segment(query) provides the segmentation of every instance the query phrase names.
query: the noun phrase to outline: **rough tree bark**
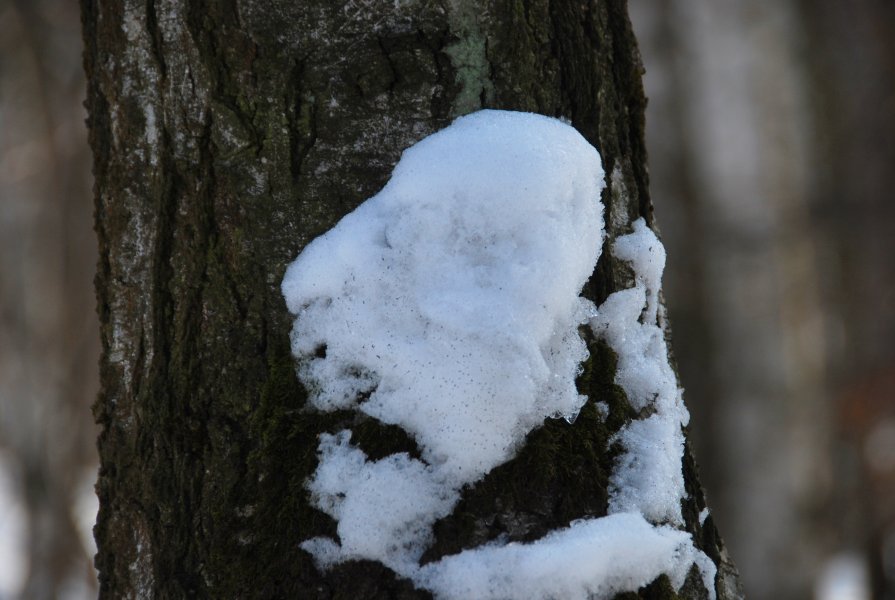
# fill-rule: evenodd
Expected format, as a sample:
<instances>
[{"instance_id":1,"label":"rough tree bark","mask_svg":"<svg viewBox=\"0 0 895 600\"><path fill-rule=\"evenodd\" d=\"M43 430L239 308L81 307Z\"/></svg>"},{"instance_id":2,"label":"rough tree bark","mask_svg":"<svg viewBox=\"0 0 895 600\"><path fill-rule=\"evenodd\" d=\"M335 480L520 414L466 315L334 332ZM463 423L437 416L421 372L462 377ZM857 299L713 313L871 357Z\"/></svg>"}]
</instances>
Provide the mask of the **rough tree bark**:
<instances>
[{"instance_id":1,"label":"rough tree bark","mask_svg":"<svg viewBox=\"0 0 895 600\"><path fill-rule=\"evenodd\" d=\"M101 255L96 283L103 344L102 389L94 414L101 425L97 564L103 597L324 598L428 597L375 562L352 562L321 575L297 544L311 535L334 535L334 521L309 506L304 482L316 466L317 433L352 425L355 441L373 459L414 445L400 429L346 415L301 411L306 397L296 377L288 337L292 322L278 288L285 268L303 246L381 188L404 147L447 125L454 117L485 106L566 117L602 153L608 186L604 195L609 239L627 233L637 216L652 220L644 149L641 68L624 1L412 1L294 2L290 0L82 0L91 144L95 155L96 226ZM465 492L454 513L436 525L436 541L423 560L430 560L502 535L519 540L532 540L579 517L606 514L608 473L615 455L606 440L633 412L613 380L615 358L607 346L590 339L591 356L578 383L582 392L611 404L610 416L602 422L591 400L573 425L551 420L530 435L520 454ZM710 518L699 524L704 498L688 451L683 462L689 494L684 503L685 520L698 545L719 566L718 597L736 597L736 576ZM606 251L584 293L597 302L631 284L629 271ZM629 597L674 598L664 577ZM682 590L686 597L704 597L694 576Z\"/></svg>"}]
</instances>

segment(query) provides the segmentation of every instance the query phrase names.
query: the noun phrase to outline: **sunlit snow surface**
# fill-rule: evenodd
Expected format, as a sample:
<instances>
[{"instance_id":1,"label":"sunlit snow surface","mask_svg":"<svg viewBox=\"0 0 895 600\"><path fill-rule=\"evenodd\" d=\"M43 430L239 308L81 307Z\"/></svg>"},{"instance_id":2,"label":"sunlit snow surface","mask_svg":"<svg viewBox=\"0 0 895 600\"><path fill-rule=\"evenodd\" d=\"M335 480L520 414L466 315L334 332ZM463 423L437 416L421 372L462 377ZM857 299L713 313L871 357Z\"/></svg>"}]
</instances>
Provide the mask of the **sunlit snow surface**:
<instances>
[{"instance_id":1,"label":"sunlit snow surface","mask_svg":"<svg viewBox=\"0 0 895 600\"><path fill-rule=\"evenodd\" d=\"M657 240L639 229L613 247L619 258L630 261L639 278L636 288L610 296L605 314L579 295L598 259L604 236L600 195L604 180L598 153L575 129L555 119L526 113L483 111L463 118L405 151L385 188L308 246L288 269L282 285L289 310L296 315L291 344L312 405L322 411L353 409L407 431L420 445L422 460L400 453L373 462L351 442L350 430L320 436L320 465L307 485L314 505L337 520L339 541L319 537L302 543L322 568L350 559L376 559L441 598L582 598L635 589L664 572L678 585L697 556L688 535L647 521L679 523L682 488L680 424L686 417L656 321L657 293L665 254ZM626 451L613 479L613 516L581 521L531 544L487 545L420 567L419 558L432 541L432 524L452 511L463 489L512 457L527 433L551 417L574 417L586 399L575 389L575 378L588 353L577 329L588 322L620 355L620 381L637 409L655 401L657 420L619 432ZM632 457L640 452L662 464L645 468ZM525 571L541 574L538 585L525 585ZM637 340L630 350L616 348L628 336ZM647 445L639 440L644 434L660 436ZM655 385L643 379L660 377Z\"/></svg>"}]
</instances>

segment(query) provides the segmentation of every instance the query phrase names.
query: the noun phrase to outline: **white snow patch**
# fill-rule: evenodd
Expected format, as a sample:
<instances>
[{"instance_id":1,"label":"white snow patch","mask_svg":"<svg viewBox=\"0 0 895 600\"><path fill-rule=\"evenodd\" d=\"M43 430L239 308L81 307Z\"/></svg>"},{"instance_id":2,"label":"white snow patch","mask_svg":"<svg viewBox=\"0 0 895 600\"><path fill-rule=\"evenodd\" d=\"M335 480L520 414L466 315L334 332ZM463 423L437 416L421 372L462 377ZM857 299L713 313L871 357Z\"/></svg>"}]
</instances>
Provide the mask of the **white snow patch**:
<instances>
[{"instance_id":1,"label":"white snow patch","mask_svg":"<svg viewBox=\"0 0 895 600\"><path fill-rule=\"evenodd\" d=\"M656 319L664 249L642 221L613 247L617 257L631 262L636 275L636 287L611 295L599 310L578 295L598 260L604 236L600 195L604 180L598 153L573 128L557 120L526 113L482 111L460 119L405 151L387 186L307 247L288 268L281 288L295 318L291 345L312 406L321 411L352 409L405 430L418 442L421 460L400 452L373 462L351 442L351 431L320 435L319 466L307 485L313 505L335 518L339 540L315 538L301 544L322 568L350 559L375 559L442 598L601 598L639 587L666 572L679 587L692 563L699 565L711 594L714 565L677 526L681 524L680 503L683 494L681 426L687 418ZM492 543L420 567L419 558L432 541L432 524L452 511L462 489L512 457L528 432L550 417L573 419L587 399L576 392L575 379L587 352L577 327L588 322L619 354L618 380L635 407L653 412L617 434L625 450L612 478L610 517L582 520L530 544Z\"/></svg>"},{"instance_id":2,"label":"white snow patch","mask_svg":"<svg viewBox=\"0 0 895 600\"><path fill-rule=\"evenodd\" d=\"M508 459L525 434L549 416L575 415L585 401L573 383L587 350L576 329L594 313L593 304L578 295L599 257L603 233L599 196L603 181L598 153L573 128L541 115L481 110L407 149L385 188L312 243L288 269L282 287L289 309L297 315L292 335L293 351L300 361L300 377L312 391L312 404L320 410L355 408L386 423L398 424L418 440L425 460L455 486L473 481Z\"/></svg>"},{"instance_id":3,"label":"white snow patch","mask_svg":"<svg viewBox=\"0 0 895 600\"><path fill-rule=\"evenodd\" d=\"M622 513L601 518L576 521L569 528L551 533L531 544L490 545L463 552L422 568L417 578L418 585L433 591L439 599L492 599L523 598L533 600L562 598L568 600L596 600L613 597L620 590L637 590L665 572L676 589L683 584L695 553L689 534L667 526L654 527L637 513Z\"/></svg>"},{"instance_id":4,"label":"white snow patch","mask_svg":"<svg viewBox=\"0 0 895 600\"><path fill-rule=\"evenodd\" d=\"M648 416L633 421L621 429L615 438L625 448L610 478L610 512L639 512L651 521L683 525L680 502L685 495L682 462L684 439L682 428L689 419L675 375L668 361L668 351L663 331L657 322L658 298L666 251L641 217L634 224L634 232L617 239L613 246L613 255L630 263L635 273L635 286L610 295L598 309L598 315L590 321L595 334L605 339L618 356L616 381L625 391L630 404L637 410L652 412Z\"/></svg>"},{"instance_id":5,"label":"white snow patch","mask_svg":"<svg viewBox=\"0 0 895 600\"><path fill-rule=\"evenodd\" d=\"M457 491L443 480L432 466L411 458L405 453L391 455L379 461L368 461L364 452L349 445L350 431L343 431L336 435L321 435L321 465L309 485L314 505L337 520L341 548L327 538L315 538L307 541L301 546L316 556L319 565L326 566L350 558L374 558L398 573L408 575L413 573L431 538L431 527L437 519L448 515L459 498Z\"/></svg>"},{"instance_id":6,"label":"white snow patch","mask_svg":"<svg viewBox=\"0 0 895 600\"><path fill-rule=\"evenodd\" d=\"M624 448L610 477L609 513L613 514L638 513L653 523L667 523L683 527L681 501L686 495L682 466L684 437L682 429L690 420L675 374L668 360L668 350L663 330L659 322L659 293L666 255L663 245L641 217L633 225L633 232L616 240L612 248L614 256L630 263L635 275L635 287L612 293L601 305L590 323L596 335L603 338L617 354L618 360L615 382L623 388L631 406L649 415L633 420L616 434L615 438ZM690 541L687 565L697 564L710 598L715 599L714 582L716 567L705 553L697 550ZM666 568L680 567L680 562L671 561ZM700 516L700 525L708 514L707 509Z\"/></svg>"},{"instance_id":7,"label":"white snow patch","mask_svg":"<svg viewBox=\"0 0 895 600\"><path fill-rule=\"evenodd\" d=\"M815 600L870 600L872 595L869 568L865 559L859 553L851 552L842 552L831 557L823 567L815 588Z\"/></svg>"},{"instance_id":8,"label":"white snow patch","mask_svg":"<svg viewBox=\"0 0 895 600\"><path fill-rule=\"evenodd\" d=\"M75 491L75 498L71 508L72 519L76 526L87 556L95 556L97 549L93 532L93 528L96 523L99 507L99 501L95 491L95 483L97 479L97 470L93 468L85 470Z\"/></svg>"},{"instance_id":9,"label":"white snow patch","mask_svg":"<svg viewBox=\"0 0 895 600\"><path fill-rule=\"evenodd\" d=\"M13 598L19 594L24 584L27 573L26 529L27 517L25 507L20 496L18 482L14 481L18 466L7 452L0 450L0 598Z\"/></svg>"}]
</instances>

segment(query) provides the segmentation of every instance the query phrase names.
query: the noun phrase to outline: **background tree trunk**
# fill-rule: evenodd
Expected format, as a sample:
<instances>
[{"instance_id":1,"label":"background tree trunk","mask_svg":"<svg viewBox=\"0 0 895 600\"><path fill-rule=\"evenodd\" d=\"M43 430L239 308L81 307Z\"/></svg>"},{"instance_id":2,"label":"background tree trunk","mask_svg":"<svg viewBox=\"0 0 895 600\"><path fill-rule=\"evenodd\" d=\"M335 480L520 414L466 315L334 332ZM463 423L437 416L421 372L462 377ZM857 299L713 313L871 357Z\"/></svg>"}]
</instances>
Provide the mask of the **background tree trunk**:
<instances>
[{"instance_id":1,"label":"background tree trunk","mask_svg":"<svg viewBox=\"0 0 895 600\"><path fill-rule=\"evenodd\" d=\"M86 86L78 50L82 44L76 3L47 0L0 0L0 235L0 598L38 600L96 596L92 559L92 489L95 478L95 430L89 410L98 389L99 324L93 315L95 300L90 284L96 259L96 241L90 230L91 187L82 102Z\"/></svg>"},{"instance_id":2,"label":"background tree trunk","mask_svg":"<svg viewBox=\"0 0 895 600\"><path fill-rule=\"evenodd\" d=\"M652 182L652 193L663 199L657 211L668 248L670 274L665 287L671 317L681 338L676 350L693 417L693 442L698 455L719 457L704 469L703 478L717 522L728 537L750 599L811 599L831 546L833 522L826 511L834 482L843 480L831 472L831 359L820 292L822 277L831 262L818 256L826 241L812 216L811 188L827 170L812 171L811 156L819 145L812 138L810 103L812 96L804 61L802 25L806 20L791 2L718 0L633 0L631 6L645 60L653 67L646 77Z\"/></svg>"},{"instance_id":3,"label":"background tree trunk","mask_svg":"<svg viewBox=\"0 0 895 600\"><path fill-rule=\"evenodd\" d=\"M345 414L304 413L305 394L296 377L289 345L291 322L279 289L285 267L305 245L382 187L402 150L460 115L486 106L566 117L600 151L608 178L604 198L609 241L628 232L636 217L651 219L644 148L641 68L624 1L432 2L350 2L119 0L83 0L90 137L95 157L96 226L100 247L97 288L102 337L101 392L94 411L101 426L97 565L103 597L326 598L428 597L377 563L352 561L321 575L297 544L310 536L334 534L333 520L309 506L304 482L316 466L317 434L352 424L357 444L373 459L413 445L399 429ZM578 386L594 400L609 400L613 416L603 424L590 401L574 425L552 420L530 435L521 453L466 492L453 514L438 524L427 561L500 536L529 541L578 517L606 515L606 483L613 458L606 440L624 421L627 403L613 383L614 358L607 346L590 339L592 355ZM734 597L737 579L710 518L698 523L704 501L689 452L683 463L689 492L683 515L696 543L719 565L718 597ZM585 294L596 302L630 284L630 273L605 250ZM639 597L673 598L666 580L642 589ZM705 596L693 577L683 589L687 597Z\"/></svg>"}]
</instances>

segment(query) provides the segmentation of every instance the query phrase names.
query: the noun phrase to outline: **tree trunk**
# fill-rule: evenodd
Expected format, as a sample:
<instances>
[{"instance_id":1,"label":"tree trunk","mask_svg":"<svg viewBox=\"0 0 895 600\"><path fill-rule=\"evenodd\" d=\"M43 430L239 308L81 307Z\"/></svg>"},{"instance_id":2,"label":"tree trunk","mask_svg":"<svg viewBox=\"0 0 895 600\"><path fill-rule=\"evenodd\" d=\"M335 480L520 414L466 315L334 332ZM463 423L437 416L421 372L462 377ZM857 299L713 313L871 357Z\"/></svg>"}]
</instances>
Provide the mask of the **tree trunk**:
<instances>
[{"instance_id":1,"label":"tree trunk","mask_svg":"<svg viewBox=\"0 0 895 600\"><path fill-rule=\"evenodd\" d=\"M323 598L430 597L376 562L354 561L321 574L298 543L315 535L334 535L334 521L311 506L304 484L317 466L317 434L352 424L355 442L373 459L414 445L398 428L348 416L302 410L307 395L298 382L289 342L291 322L279 288L286 266L305 245L382 187L402 150L459 116L485 106L565 117L602 153L608 242L628 231L640 215L651 221L643 133L642 72L624 1L432 2L310 2L274 1L82 0L90 134L95 157L96 227L100 248L97 288L103 347L102 390L94 411L101 426L97 565L102 597ZM552 419L530 435L518 455L466 491L453 514L437 524L428 561L497 538L530 541L575 519L607 514L607 479L615 457L608 440L632 413L614 381L615 357L606 344L590 337L591 354L578 387L591 398L574 425ZM718 567L717 591L720 598L736 597L736 578L710 517L699 523L704 500L688 451L682 461L689 497L682 503L687 531ZM584 293L597 303L631 283L630 270L605 251ZM675 596L664 576L631 597L670 598ZM698 577L689 579L680 592L684 597L706 597ZM609 401L610 418L599 419L595 400Z\"/></svg>"},{"instance_id":2,"label":"tree trunk","mask_svg":"<svg viewBox=\"0 0 895 600\"><path fill-rule=\"evenodd\" d=\"M811 125L811 102L830 95L808 81L805 60L820 57L839 36L823 35L814 52L803 49L804 27L810 16L822 14L815 1L801 16L792 2L691 0L631 0L632 17L663 14L638 33L643 56L651 68L645 84L650 97L648 143L653 165L650 190L663 201L657 212L669 251L669 276L664 287L679 343L675 347L693 416L693 445L698 455L717 457L702 473L717 523L729 537L729 546L743 572L742 582L751 600L806 600L817 595L815 587L834 538L832 525L844 519L827 516L831 491L841 488L842 477L831 477L831 372L842 363L829 353L837 346L826 327L821 282L835 261L820 254L833 246L820 227L812 187L827 190L838 200L849 195L833 191L832 168L821 167L814 157L832 127ZM875 314L866 308L850 314Z\"/></svg>"}]
</instances>

